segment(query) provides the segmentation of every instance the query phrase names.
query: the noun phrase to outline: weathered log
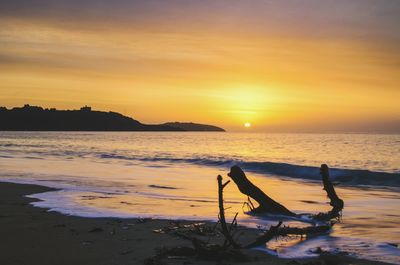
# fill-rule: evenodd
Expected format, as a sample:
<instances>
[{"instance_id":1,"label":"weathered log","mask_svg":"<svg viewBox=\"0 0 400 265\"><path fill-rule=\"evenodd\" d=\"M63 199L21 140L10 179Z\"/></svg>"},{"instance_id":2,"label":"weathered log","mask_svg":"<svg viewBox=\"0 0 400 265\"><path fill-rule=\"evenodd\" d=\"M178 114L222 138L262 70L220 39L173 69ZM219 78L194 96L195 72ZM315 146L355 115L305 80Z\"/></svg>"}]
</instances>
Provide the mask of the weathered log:
<instances>
[{"instance_id":1,"label":"weathered log","mask_svg":"<svg viewBox=\"0 0 400 265\"><path fill-rule=\"evenodd\" d=\"M303 228L291 227L281 227L282 222L280 222L275 226L271 226L269 230L259 237L252 242L244 246L244 248L251 248L259 246L265 244L272 239L280 236L299 235L301 236L306 235L306 236L311 235L319 234L328 232L331 228L329 225L317 226L312 226Z\"/></svg>"},{"instance_id":2,"label":"weathered log","mask_svg":"<svg viewBox=\"0 0 400 265\"><path fill-rule=\"evenodd\" d=\"M296 214L292 212L285 207L268 196L260 189L251 182L247 178L245 174L239 166L233 166L228 174L238 187L241 192L246 195L254 199L259 205L258 207L251 210L252 212L257 213L268 213L279 214L289 216L296 216Z\"/></svg>"}]
</instances>

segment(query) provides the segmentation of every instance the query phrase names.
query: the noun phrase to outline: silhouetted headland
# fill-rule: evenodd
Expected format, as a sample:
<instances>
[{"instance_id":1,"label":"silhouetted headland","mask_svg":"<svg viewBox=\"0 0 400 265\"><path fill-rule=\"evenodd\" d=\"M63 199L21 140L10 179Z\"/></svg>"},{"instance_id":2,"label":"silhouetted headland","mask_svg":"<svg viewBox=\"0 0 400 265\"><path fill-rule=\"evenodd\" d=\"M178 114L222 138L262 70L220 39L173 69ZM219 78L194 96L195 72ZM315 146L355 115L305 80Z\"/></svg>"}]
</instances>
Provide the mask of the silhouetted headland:
<instances>
[{"instance_id":1,"label":"silhouetted headland","mask_svg":"<svg viewBox=\"0 0 400 265\"><path fill-rule=\"evenodd\" d=\"M225 131L225 130L219 127L211 125L202 124L198 124L190 122L170 122L162 124L163 125L179 129L181 129L184 131Z\"/></svg>"},{"instance_id":2,"label":"silhouetted headland","mask_svg":"<svg viewBox=\"0 0 400 265\"><path fill-rule=\"evenodd\" d=\"M79 110L58 110L54 108L47 109L37 106L24 105L26 106L9 109L0 106L0 130L7 131L224 131L224 129L215 126L190 123L168 123L157 125L152 125L144 124L134 119L115 112L94 111L88 106L83 107Z\"/></svg>"}]
</instances>

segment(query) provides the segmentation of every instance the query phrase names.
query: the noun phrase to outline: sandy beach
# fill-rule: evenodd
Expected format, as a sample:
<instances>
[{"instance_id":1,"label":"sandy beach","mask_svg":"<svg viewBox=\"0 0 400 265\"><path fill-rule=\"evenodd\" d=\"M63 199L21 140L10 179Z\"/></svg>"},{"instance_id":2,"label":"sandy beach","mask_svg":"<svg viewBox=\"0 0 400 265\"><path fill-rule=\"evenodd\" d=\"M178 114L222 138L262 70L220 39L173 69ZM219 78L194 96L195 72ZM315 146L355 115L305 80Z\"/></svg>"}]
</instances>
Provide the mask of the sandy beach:
<instances>
[{"instance_id":1,"label":"sandy beach","mask_svg":"<svg viewBox=\"0 0 400 265\"><path fill-rule=\"evenodd\" d=\"M5 265L52 264L94 264L98 265L125 264L372 264L385 264L376 262L361 260L357 260L341 255L323 255L317 259L294 260L290 259L280 259L260 251L253 250L243 251L245 261L225 260L205 260L197 256L183 257L179 255L157 255L160 251L177 247L192 247L190 242L167 233L157 232L176 225L176 221L166 220L142 219L90 218L84 218L64 215L44 209L31 206L33 200L24 196L30 194L50 191L51 189L35 185L26 185L7 183L0 183L0 234L2 238L0 245L1 250L0 255L1 263ZM257 232L255 230L245 229L247 235L252 236ZM180 221L179 225L189 225L195 222ZM222 239L215 237L211 239L217 241ZM212 227L212 222L204 225Z\"/></svg>"}]
</instances>

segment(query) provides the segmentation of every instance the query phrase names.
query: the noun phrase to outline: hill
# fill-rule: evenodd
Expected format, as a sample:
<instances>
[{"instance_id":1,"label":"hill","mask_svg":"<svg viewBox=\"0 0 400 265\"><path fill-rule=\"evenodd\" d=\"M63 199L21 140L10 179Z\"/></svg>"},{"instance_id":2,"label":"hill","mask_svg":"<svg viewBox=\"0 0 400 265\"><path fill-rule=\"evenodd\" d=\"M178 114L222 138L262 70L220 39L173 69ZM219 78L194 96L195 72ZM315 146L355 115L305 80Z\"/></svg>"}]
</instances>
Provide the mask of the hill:
<instances>
[{"instance_id":1,"label":"hill","mask_svg":"<svg viewBox=\"0 0 400 265\"><path fill-rule=\"evenodd\" d=\"M9 109L0 106L0 130L7 131L189 131L181 128L164 124L158 125L152 125L144 124L134 119L115 112L94 111L89 107L85 106L78 110L68 110L46 109L36 106L24 105L26 106Z\"/></svg>"},{"instance_id":2,"label":"hill","mask_svg":"<svg viewBox=\"0 0 400 265\"><path fill-rule=\"evenodd\" d=\"M164 123L163 125L175 128L184 130L185 131L217 131L224 132L225 130L219 127L211 125L199 124L188 122L183 123L181 122L167 122L169 123Z\"/></svg>"}]
</instances>

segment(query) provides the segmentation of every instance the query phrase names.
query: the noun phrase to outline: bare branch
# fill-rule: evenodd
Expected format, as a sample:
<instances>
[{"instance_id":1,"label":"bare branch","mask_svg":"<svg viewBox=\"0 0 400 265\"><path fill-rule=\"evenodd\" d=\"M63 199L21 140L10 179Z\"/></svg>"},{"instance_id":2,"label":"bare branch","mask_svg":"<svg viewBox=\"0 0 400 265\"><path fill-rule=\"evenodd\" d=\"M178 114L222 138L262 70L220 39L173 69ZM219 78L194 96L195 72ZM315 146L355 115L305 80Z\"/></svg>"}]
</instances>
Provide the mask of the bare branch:
<instances>
[{"instance_id":1,"label":"bare branch","mask_svg":"<svg viewBox=\"0 0 400 265\"><path fill-rule=\"evenodd\" d=\"M228 183L225 183L225 186L222 183L222 176L218 175L217 179L218 181L218 185L219 213L219 220L221 224L221 226L222 232L226 239L230 244L231 245L236 248L241 248L241 246L234 241L228 229L226 222L224 209L223 200L223 190L226 185Z\"/></svg>"}]
</instances>

